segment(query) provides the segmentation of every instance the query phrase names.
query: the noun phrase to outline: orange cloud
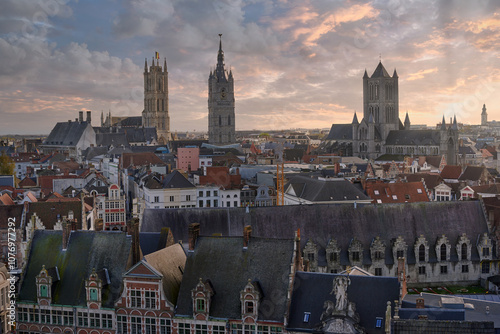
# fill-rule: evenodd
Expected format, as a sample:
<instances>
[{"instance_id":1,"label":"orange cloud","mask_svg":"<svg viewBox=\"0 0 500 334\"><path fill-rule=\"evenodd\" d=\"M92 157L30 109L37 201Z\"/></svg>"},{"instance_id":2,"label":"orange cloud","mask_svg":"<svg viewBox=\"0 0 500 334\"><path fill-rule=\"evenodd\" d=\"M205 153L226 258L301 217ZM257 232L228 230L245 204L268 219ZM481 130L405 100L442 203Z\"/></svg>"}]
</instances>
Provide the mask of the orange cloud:
<instances>
[{"instance_id":1,"label":"orange cloud","mask_svg":"<svg viewBox=\"0 0 500 334\"><path fill-rule=\"evenodd\" d=\"M417 71L419 72L409 74L407 80L409 81L416 80L424 78L427 74L433 73L438 71L438 69L436 66L435 68L423 70Z\"/></svg>"}]
</instances>

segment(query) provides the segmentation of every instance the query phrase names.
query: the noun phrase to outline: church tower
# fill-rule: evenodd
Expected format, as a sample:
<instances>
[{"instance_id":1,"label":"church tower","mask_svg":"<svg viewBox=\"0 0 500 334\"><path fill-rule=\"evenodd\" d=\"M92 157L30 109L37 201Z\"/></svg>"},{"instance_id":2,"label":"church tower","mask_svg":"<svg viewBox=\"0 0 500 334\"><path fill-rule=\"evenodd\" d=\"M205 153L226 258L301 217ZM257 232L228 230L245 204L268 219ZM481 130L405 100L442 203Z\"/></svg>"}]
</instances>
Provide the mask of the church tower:
<instances>
[{"instance_id":1,"label":"church tower","mask_svg":"<svg viewBox=\"0 0 500 334\"><path fill-rule=\"evenodd\" d=\"M160 144L165 144L171 140L170 127L170 122L168 108L169 103L168 98L168 76L166 58L164 61L163 68L159 63L159 56L158 52L155 52L155 57L153 57L151 66L148 71L147 59L145 60L144 75L144 109L142 113L142 123L144 127L155 127L157 132L157 139Z\"/></svg>"},{"instance_id":2,"label":"church tower","mask_svg":"<svg viewBox=\"0 0 500 334\"><path fill-rule=\"evenodd\" d=\"M482 112L481 117L481 126L487 126L487 114L485 104L483 104Z\"/></svg>"},{"instance_id":3,"label":"church tower","mask_svg":"<svg viewBox=\"0 0 500 334\"><path fill-rule=\"evenodd\" d=\"M400 130L398 91L398 76L395 69L391 78L380 61L370 78L365 70L363 78L363 117L367 120L373 115L374 124L380 134L380 136L384 141L390 130Z\"/></svg>"},{"instance_id":4,"label":"church tower","mask_svg":"<svg viewBox=\"0 0 500 334\"><path fill-rule=\"evenodd\" d=\"M208 82L208 132L210 144L221 145L231 144L235 142L235 113L234 82L231 70L229 73L225 70L224 55L222 48L221 38L222 34L219 34L220 40L216 67L214 71L210 71Z\"/></svg>"}]
</instances>

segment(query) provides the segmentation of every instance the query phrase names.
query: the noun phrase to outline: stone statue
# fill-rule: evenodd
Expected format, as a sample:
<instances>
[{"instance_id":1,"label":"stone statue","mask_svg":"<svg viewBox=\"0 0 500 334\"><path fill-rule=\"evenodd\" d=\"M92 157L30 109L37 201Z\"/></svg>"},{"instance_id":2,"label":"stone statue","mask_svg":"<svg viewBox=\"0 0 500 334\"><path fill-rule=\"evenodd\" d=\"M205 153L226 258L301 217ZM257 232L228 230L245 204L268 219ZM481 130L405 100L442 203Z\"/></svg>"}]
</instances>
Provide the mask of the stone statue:
<instances>
[{"instance_id":1,"label":"stone statue","mask_svg":"<svg viewBox=\"0 0 500 334\"><path fill-rule=\"evenodd\" d=\"M331 294L335 294L336 300L335 310L338 311L345 311L348 305L347 292L347 288L350 284L350 280L349 277L343 276L338 276L334 279L333 283L333 287L330 293Z\"/></svg>"}]
</instances>

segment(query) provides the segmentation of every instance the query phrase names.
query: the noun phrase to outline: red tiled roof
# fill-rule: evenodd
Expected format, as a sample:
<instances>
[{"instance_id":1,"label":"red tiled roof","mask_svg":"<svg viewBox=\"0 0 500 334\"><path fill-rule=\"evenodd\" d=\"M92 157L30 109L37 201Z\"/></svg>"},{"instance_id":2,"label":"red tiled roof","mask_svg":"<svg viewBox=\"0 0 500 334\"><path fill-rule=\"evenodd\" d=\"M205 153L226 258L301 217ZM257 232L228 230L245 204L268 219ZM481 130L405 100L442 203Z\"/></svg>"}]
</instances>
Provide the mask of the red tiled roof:
<instances>
[{"instance_id":1,"label":"red tiled roof","mask_svg":"<svg viewBox=\"0 0 500 334\"><path fill-rule=\"evenodd\" d=\"M25 177L21 182L20 180L19 187L21 188L36 187L36 183L31 178L27 177Z\"/></svg>"},{"instance_id":2,"label":"red tiled roof","mask_svg":"<svg viewBox=\"0 0 500 334\"><path fill-rule=\"evenodd\" d=\"M13 205L15 204L11 197L6 193L4 193L1 197L0 195L0 200L1 204L6 205Z\"/></svg>"},{"instance_id":3,"label":"red tiled roof","mask_svg":"<svg viewBox=\"0 0 500 334\"><path fill-rule=\"evenodd\" d=\"M462 172L462 170L461 166L457 165L446 165L441 172L441 174L440 174L443 179L458 179Z\"/></svg>"},{"instance_id":4,"label":"red tiled roof","mask_svg":"<svg viewBox=\"0 0 500 334\"><path fill-rule=\"evenodd\" d=\"M127 168L132 165L135 166L143 166L153 164L165 164L157 155L152 152L142 152L140 153L124 153L120 159L121 164L123 168Z\"/></svg>"},{"instance_id":5,"label":"red tiled roof","mask_svg":"<svg viewBox=\"0 0 500 334\"><path fill-rule=\"evenodd\" d=\"M368 196L373 199L373 203L383 203L428 202L429 200L422 182L398 182L394 183L367 183L365 190Z\"/></svg>"}]
</instances>

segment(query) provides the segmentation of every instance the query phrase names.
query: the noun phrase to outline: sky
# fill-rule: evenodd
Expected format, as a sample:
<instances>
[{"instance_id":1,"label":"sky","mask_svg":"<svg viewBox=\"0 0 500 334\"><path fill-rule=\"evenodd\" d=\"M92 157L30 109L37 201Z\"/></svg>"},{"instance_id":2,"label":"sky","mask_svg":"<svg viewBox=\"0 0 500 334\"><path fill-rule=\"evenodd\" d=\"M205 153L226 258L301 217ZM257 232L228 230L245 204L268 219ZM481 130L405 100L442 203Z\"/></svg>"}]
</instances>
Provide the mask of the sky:
<instances>
[{"instance_id":1,"label":"sky","mask_svg":"<svg viewBox=\"0 0 500 334\"><path fill-rule=\"evenodd\" d=\"M216 63L220 32L227 70L231 68L235 80L236 130L308 128L328 128L334 123L351 123L355 111L362 114L362 78L365 68L370 76L380 60L391 75L396 68L399 78L399 97L400 119L408 112L412 124L436 124L444 117L457 116L458 123L479 124L482 105L486 104L489 120L500 119L500 2L495 0L387 1L277 0L1 0L0 5L0 134L48 134L56 123L77 118L79 110L92 110L93 126L99 126L101 112L111 112L113 116L140 116L143 109L143 74L145 57L150 63L155 51L167 60L169 76L169 111L172 131L206 131L208 126L208 75Z\"/></svg>"}]
</instances>

